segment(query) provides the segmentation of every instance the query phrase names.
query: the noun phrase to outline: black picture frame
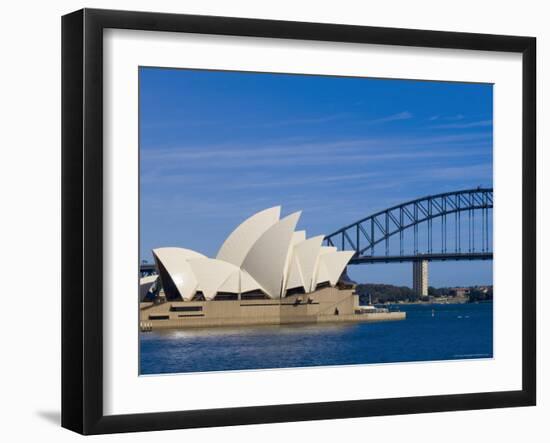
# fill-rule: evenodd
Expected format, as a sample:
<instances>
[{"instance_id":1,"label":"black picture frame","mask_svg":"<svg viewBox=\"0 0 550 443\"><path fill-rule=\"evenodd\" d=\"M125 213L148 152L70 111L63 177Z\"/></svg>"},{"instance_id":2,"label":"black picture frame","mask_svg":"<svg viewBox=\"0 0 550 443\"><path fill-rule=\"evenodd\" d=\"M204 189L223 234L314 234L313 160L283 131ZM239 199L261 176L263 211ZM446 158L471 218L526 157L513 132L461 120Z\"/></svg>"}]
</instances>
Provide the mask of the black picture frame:
<instances>
[{"instance_id":1,"label":"black picture frame","mask_svg":"<svg viewBox=\"0 0 550 443\"><path fill-rule=\"evenodd\" d=\"M64 16L62 20L62 426L83 434L94 434L311 420L525 406L536 405L536 59L536 38L525 37L370 27L207 16L83 9ZM522 54L523 74L522 120L523 196L522 218L523 224L522 291L522 389L516 391L492 392L300 404L278 405L106 416L103 412L102 270L103 266L103 181L103 107L103 30L108 28L326 41L509 52Z\"/></svg>"}]
</instances>

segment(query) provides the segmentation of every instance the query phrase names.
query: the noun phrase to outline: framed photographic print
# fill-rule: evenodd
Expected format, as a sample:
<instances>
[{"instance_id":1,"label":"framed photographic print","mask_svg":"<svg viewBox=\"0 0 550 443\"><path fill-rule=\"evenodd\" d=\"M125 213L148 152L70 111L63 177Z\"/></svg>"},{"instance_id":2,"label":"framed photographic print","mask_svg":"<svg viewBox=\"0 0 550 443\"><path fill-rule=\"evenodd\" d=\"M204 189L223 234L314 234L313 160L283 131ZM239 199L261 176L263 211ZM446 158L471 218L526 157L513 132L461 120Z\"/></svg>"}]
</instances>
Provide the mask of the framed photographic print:
<instances>
[{"instance_id":1,"label":"framed photographic print","mask_svg":"<svg viewBox=\"0 0 550 443\"><path fill-rule=\"evenodd\" d=\"M63 163L62 426L84 434L124 432L535 405L536 395L535 38L233 18L84 9L62 17L62 159Z\"/></svg>"}]
</instances>

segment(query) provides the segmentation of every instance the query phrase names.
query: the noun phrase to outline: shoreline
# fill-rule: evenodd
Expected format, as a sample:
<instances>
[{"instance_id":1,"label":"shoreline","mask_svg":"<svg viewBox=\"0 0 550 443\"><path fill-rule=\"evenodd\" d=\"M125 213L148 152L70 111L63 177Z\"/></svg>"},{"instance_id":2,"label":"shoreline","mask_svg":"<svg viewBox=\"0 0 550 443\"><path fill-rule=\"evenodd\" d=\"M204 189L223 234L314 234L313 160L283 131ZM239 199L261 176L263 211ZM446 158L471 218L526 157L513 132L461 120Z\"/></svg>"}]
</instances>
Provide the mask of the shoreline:
<instances>
[{"instance_id":1,"label":"shoreline","mask_svg":"<svg viewBox=\"0 0 550 443\"><path fill-rule=\"evenodd\" d=\"M425 301L403 302L397 302L379 303L375 303L375 306L381 306L404 305L457 305L480 304L486 304L493 303L493 300L486 300L484 301L476 301L472 302L468 301Z\"/></svg>"}]
</instances>

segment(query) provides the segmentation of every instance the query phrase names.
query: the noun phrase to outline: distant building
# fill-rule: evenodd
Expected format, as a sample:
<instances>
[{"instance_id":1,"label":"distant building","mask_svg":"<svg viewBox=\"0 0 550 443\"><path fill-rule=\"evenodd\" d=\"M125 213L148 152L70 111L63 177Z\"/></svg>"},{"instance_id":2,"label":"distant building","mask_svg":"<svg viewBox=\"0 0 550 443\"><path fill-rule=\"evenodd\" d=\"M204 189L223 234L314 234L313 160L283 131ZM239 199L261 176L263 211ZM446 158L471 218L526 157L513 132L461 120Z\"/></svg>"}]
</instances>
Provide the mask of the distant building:
<instances>
[{"instance_id":1,"label":"distant building","mask_svg":"<svg viewBox=\"0 0 550 443\"><path fill-rule=\"evenodd\" d=\"M421 260L413 262L413 290L415 294L421 297L428 296L428 260Z\"/></svg>"},{"instance_id":2,"label":"distant building","mask_svg":"<svg viewBox=\"0 0 550 443\"><path fill-rule=\"evenodd\" d=\"M459 287L455 287L457 288L452 288L451 291L452 295L456 296L457 297L464 297L469 295L470 291L470 289L469 288Z\"/></svg>"}]
</instances>

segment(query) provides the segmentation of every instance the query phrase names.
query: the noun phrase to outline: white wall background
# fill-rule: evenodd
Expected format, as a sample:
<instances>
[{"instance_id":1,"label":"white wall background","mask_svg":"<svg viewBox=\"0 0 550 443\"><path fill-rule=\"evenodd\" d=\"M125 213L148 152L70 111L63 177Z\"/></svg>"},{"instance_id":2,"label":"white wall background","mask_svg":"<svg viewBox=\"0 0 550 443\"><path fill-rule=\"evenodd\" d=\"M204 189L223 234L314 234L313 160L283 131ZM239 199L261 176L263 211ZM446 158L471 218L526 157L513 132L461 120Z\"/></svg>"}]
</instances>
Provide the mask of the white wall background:
<instances>
[{"instance_id":1,"label":"white wall background","mask_svg":"<svg viewBox=\"0 0 550 443\"><path fill-rule=\"evenodd\" d=\"M0 438L4 441L70 441L84 438L59 427L60 403L60 53L60 16L82 7L143 10L366 25L537 36L538 42L539 246L539 329L539 398L537 407L343 420L135 434L97 437L93 440L162 441L200 440L204 441L277 442L315 439L324 442L348 439L464 442L469 441L550 441L550 383L547 378L550 368L548 344L550 327L543 314L550 303L544 296L550 287L548 270L550 245L550 236L539 231L549 220L549 182L542 177L542 170L550 171L549 156L542 154L546 126L550 120L550 95L542 80L550 75L550 41L549 12L542 1L486 2L463 0L459 2L428 1L356 2L349 0L334 2L283 0L265 2L240 0L189 0L185 2L125 0L54 1L48 2L5 2L2 7L0 85L0 197L0 262L3 302L0 309ZM21 298L28 320L22 325L11 314L20 308L15 302Z\"/></svg>"}]
</instances>

